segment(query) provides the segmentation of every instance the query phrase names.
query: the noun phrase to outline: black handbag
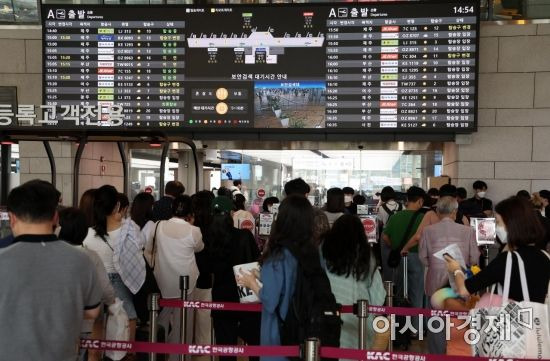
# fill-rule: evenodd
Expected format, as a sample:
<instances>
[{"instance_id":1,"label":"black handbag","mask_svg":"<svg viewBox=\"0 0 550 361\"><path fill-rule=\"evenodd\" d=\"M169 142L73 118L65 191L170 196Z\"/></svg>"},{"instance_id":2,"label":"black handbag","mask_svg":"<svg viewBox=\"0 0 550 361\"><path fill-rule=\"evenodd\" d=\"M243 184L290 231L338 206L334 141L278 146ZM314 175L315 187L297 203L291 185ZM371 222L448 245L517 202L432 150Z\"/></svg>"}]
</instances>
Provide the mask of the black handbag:
<instances>
[{"instance_id":1,"label":"black handbag","mask_svg":"<svg viewBox=\"0 0 550 361\"><path fill-rule=\"evenodd\" d=\"M156 224L153 238L152 255L151 259L152 267L146 261L146 279L144 284L150 291L148 293L160 293L160 290L156 281L154 274L155 263L156 253L156 239L158 227L162 221L160 221Z\"/></svg>"},{"instance_id":2,"label":"black handbag","mask_svg":"<svg viewBox=\"0 0 550 361\"><path fill-rule=\"evenodd\" d=\"M161 293L157 283L156 279L154 275L155 253L156 245L156 236L159 223L160 225L160 220L155 227L155 231L153 239L152 257L152 261L153 267L150 266L145 258L145 265L146 275L145 280L142 286L138 292L134 296L134 303L138 317L142 323L148 322L149 314L147 304L148 295L154 293Z\"/></svg>"}]
</instances>

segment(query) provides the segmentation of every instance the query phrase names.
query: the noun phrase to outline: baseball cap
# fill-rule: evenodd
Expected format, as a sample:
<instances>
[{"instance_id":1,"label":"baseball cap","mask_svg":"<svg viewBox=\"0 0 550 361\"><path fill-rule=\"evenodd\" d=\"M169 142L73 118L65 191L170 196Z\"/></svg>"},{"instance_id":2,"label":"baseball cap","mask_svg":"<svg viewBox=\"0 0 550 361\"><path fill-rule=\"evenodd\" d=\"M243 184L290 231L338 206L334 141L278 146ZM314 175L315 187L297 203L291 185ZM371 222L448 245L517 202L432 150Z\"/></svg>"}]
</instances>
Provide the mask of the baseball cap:
<instances>
[{"instance_id":1,"label":"baseball cap","mask_svg":"<svg viewBox=\"0 0 550 361\"><path fill-rule=\"evenodd\" d=\"M212 202L212 209L219 212L229 212L234 209L233 208L233 203L228 197L222 196L217 196Z\"/></svg>"}]
</instances>

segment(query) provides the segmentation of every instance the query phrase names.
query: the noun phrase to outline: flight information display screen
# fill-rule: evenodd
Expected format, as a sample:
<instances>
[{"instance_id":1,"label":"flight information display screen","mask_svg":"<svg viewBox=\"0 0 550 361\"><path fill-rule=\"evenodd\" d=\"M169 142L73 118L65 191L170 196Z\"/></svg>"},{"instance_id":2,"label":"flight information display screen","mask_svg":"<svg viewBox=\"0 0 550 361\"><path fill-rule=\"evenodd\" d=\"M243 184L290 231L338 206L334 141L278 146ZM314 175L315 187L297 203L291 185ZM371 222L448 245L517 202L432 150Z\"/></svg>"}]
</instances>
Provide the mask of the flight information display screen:
<instances>
[{"instance_id":1,"label":"flight information display screen","mask_svg":"<svg viewBox=\"0 0 550 361\"><path fill-rule=\"evenodd\" d=\"M41 122L62 128L94 127L200 129L290 129L309 128L321 131L398 131L412 130L466 132L476 129L479 9L475 1L430 2L339 3L337 4L282 4L265 6L227 5L205 6L133 7L43 5L44 78L43 87L45 113Z\"/></svg>"}]
</instances>

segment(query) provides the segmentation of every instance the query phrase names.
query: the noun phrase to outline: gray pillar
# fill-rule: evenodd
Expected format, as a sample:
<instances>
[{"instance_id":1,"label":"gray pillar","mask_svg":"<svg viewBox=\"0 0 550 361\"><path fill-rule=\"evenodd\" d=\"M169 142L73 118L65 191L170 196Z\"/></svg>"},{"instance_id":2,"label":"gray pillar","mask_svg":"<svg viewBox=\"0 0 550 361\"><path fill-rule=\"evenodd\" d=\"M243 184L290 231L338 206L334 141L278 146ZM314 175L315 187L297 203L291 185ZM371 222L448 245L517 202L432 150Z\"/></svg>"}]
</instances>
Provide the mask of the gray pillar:
<instances>
[{"instance_id":1,"label":"gray pillar","mask_svg":"<svg viewBox=\"0 0 550 361\"><path fill-rule=\"evenodd\" d=\"M183 150L178 152L179 157L178 166L178 170L177 179L183 183L186 189L186 194L191 194L195 193L195 188L198 183L200 190L204 189L203 180L203 161L204 157L202 152L200 151L197 153L199 174L199 180L195 179L195 164L191 150Z\"/></svg>"}]
</instances>

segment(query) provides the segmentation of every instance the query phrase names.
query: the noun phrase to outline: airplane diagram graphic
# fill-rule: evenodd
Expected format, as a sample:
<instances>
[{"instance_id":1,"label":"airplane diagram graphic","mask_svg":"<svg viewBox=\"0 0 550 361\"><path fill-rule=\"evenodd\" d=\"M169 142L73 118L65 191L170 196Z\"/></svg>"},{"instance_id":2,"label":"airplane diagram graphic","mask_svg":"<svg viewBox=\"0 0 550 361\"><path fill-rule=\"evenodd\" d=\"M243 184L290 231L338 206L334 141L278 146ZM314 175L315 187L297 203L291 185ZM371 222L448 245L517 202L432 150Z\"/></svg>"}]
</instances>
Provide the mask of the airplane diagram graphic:
<instances>
[{"instance_id":1,"label":"airplane diagram graphic","mask_svg":"<svg viewBox=\"0 0 550 361\"><path fill-rule=\"evenodd\" d=\"M218 49L227 48L233 48L236 57L243 58L244 64L277 64L277 57L284 54L285 48L295 48L322 47L325 40L323 36L314 37L310 35L303 37L298 36L294 37L287 36L283 37L275 37L268 31L256 31L251 33L248 37L190 37L187 39L189 48L205 48L210 54L218 52Z\"/></svg>"}]
</instances>

